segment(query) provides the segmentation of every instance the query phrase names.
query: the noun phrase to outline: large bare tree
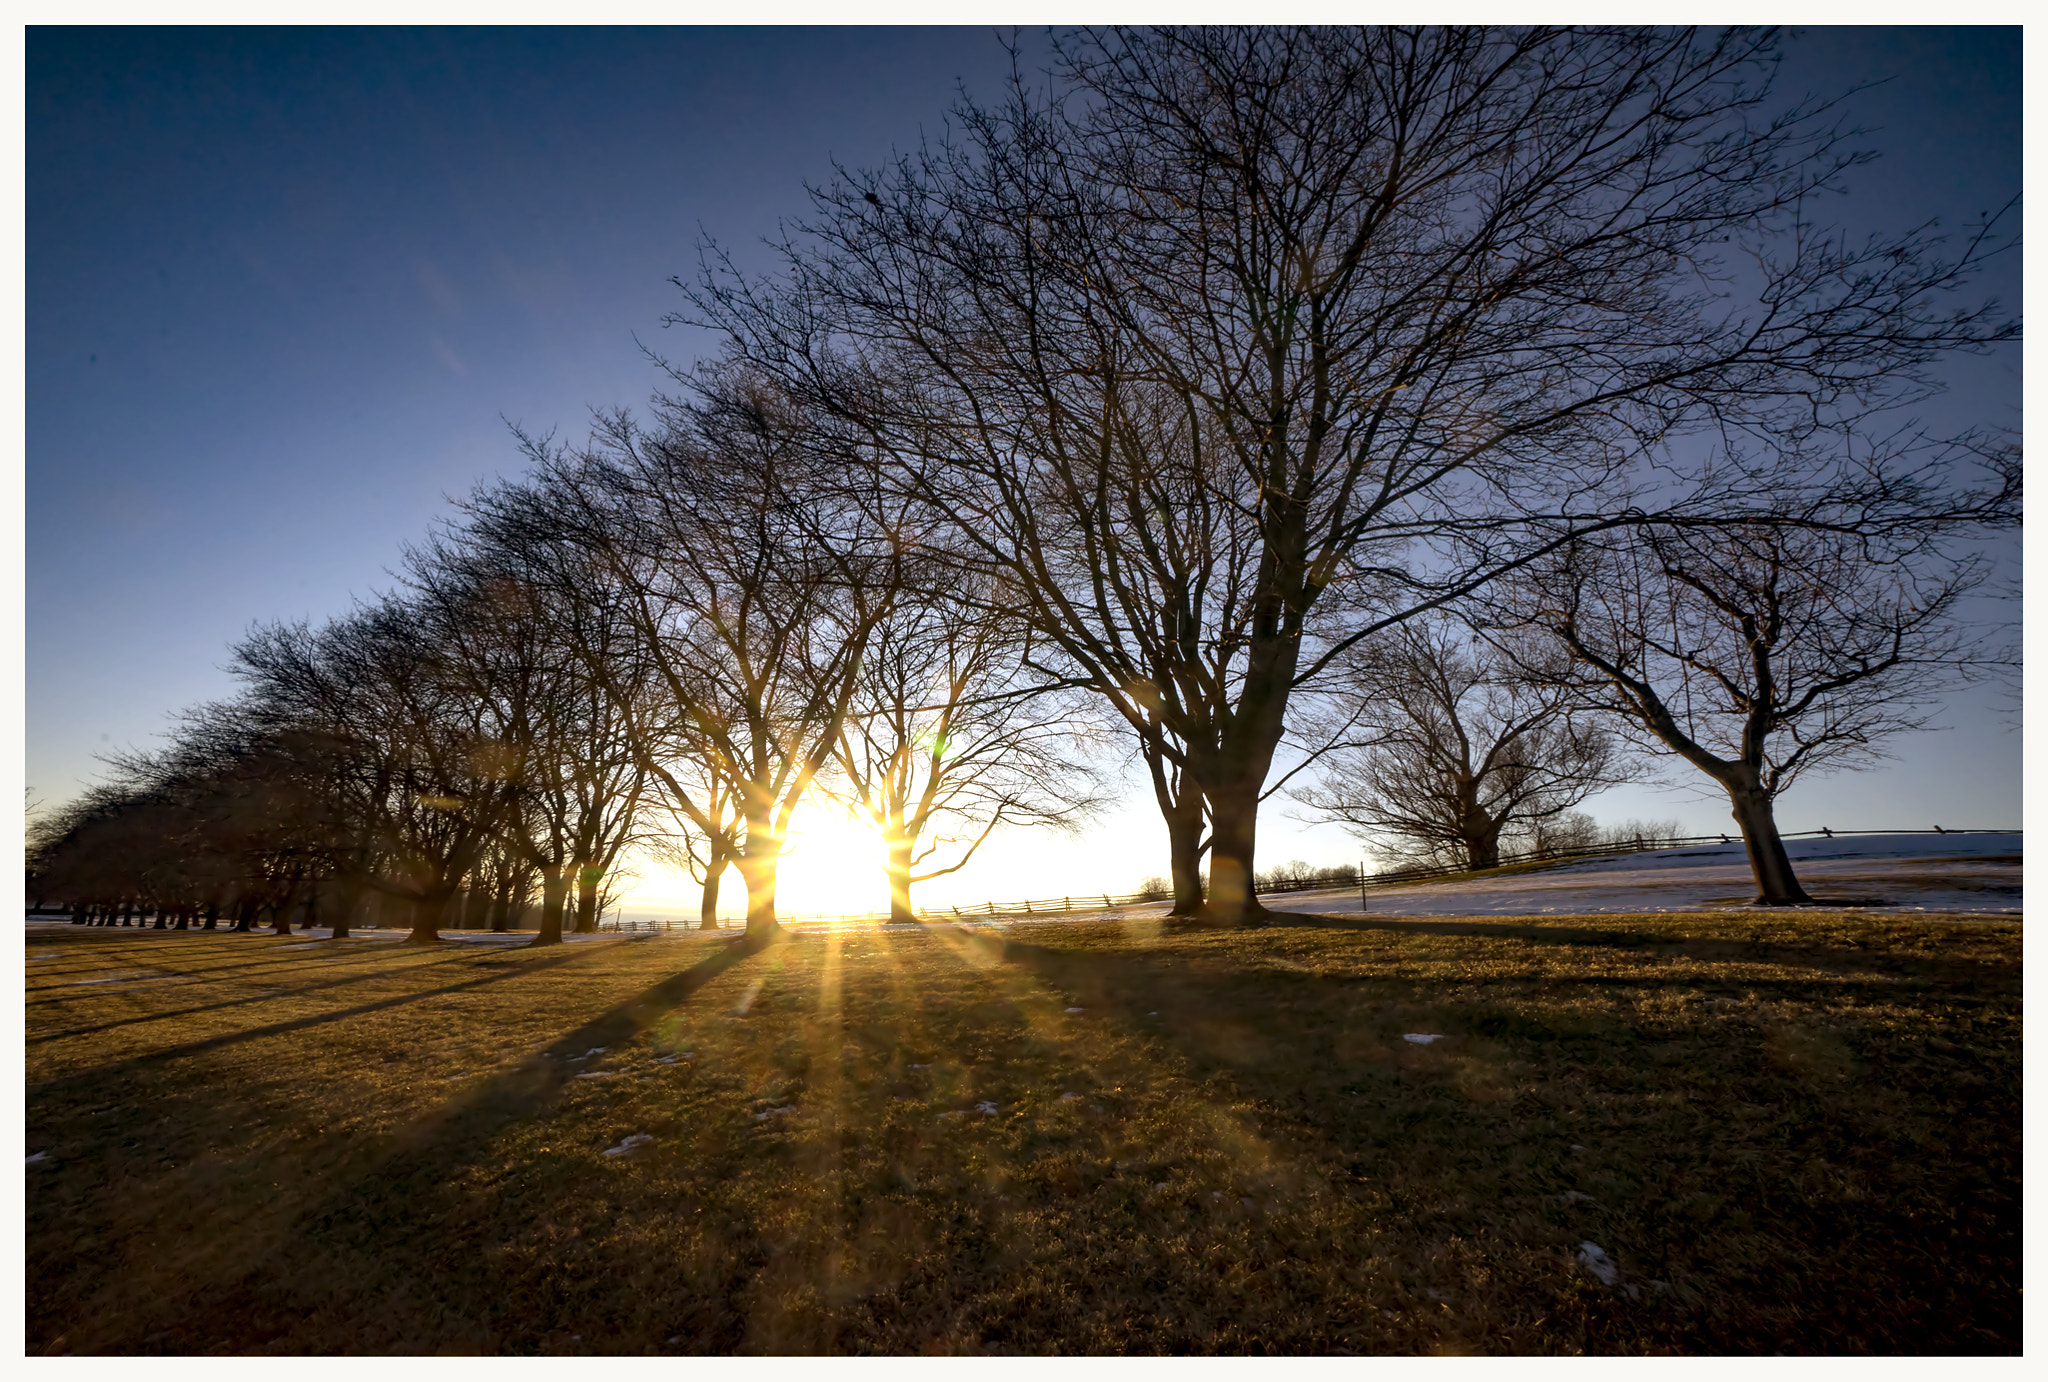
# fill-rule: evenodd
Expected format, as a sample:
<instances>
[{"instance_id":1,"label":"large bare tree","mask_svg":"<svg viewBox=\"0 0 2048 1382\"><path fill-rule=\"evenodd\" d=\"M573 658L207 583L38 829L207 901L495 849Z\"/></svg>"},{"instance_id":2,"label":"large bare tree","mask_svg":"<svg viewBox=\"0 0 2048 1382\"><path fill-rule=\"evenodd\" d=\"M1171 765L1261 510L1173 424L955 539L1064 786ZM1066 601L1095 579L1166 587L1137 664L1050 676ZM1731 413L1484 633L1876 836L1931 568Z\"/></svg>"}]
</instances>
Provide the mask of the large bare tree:
<instances>
[{"instance_id":1,"label":"large bare tree","mask_svg":"<svg viewBox=\"0 0 2048 1382\"><path fill-rule=\"evenodd\" d=\"M1641 746L1691 764L1725 792L1745 845L1762 905L1811 902L1792 868L1775 820L1774 802L1805 773L1866 765L1882 757L1886 740L1929 723L1943 693L1992 660L1958 621L1959 602L1984 579L1985 564L1971 553L1945 553L1936 540L1951 524L1878 524L1852 504L1736 525L1649 526L1576 541L1498 590L1492 601L1509 622L1551 634L1577 663L1563 682L1583 706L1609 713ZM1995 513L2012 495L2009 487L1987 505Z\"/></svg>"},{"instance_id":2,"label":"large bare tree","mask_svg":"<svg viewBox=\"0 0 2048 1382\"><path fill-rule=\"evenodd\" d=\"M1691 434L1719 429L1791 435L1920 389L1929 360L2010 334L1994 308L1945 301L1989 247L1980 235L1950 254L1927 234L1856 244L1814 229L1812 206L1862 155L1844 146L1826 108L1770 105L1775 36L1743 30L1231 29L1095 31L1058 39L1048 88L957 109L947 140L878 172L848 173L816 194L818 215L785 239L782 278L747 282L713 253L685 318L726 332L736 353L868 440L898 486L1019 592L1018 608L1130 725L1153 764L1180 876L1210 828L1211 917L1228 923L1260 910L1250 894L1258 810L1296 691L1313 683L1352 642L1475 588L1556 540L1536 517L1591 531L1644 507L1714 504L1799 478L1782 470L1716 489L1643 478Z\"/></svg>"}]
</instances>

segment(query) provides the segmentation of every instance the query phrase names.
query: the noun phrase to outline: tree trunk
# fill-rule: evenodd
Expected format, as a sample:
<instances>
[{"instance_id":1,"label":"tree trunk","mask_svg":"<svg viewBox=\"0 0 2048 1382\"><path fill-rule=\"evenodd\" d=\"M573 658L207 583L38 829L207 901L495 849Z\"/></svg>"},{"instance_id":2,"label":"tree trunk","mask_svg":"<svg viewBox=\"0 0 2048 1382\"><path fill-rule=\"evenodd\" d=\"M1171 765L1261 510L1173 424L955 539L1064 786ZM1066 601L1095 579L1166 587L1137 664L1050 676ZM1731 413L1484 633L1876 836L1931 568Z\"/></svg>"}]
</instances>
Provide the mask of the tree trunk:
<instances>
[{"instance_id":1,"label":"tree trunk","mask_svg":"<svg viewBox=\"0 0 2048 1382\"><path fill-rule=\"evenodd\" d=\"M1217 925L1262 924L1272 913L1255 897L1255 843L1261 795L1284 731L1290 687L1299 656L1299 630L1289 631L1280 591L1302 575L1299 516L1286 522L1262 558L1262 586L1276 563L1283 579L1257 602L1237 707L1219 726L1214 742L1200 745L1188 764L1208 811L1211 833L1209 856L1210 896L1203 915Z\"/></svg>"},{"instance_id":2,"label":"tree trunk","mask_svg":"<svg viewBox=\"0 0 2048 1382\"><path fill-rule=\"evenodd\" d=\"M776 908L779 856L779 841L766 848L756 849L751 845L737 854L735 860L747 889L746 940L757 943L772 939L779 930ZM758 833L750 831L750 837L758 839L760 834L775 838L765 829Z\"/></svg>"},{"instance_id":3,"label":"tree trunk","mask_svg":"<svg viewBox=\"0 0 2048 1382\"><path fill-rule=\"evenodd\" d=\"M1244 790L1219 792L1208 796L1208 811L1212 836L1210 849L1209 897L1200 914L1214 925L1233 926L1264 918L1270 912L1253 894L1258 787L1254 784Z\"/></svg>"},{"instance_id":4,"label":"tree trunk","mask_svg":"<svg viewBox=\"0 0 2048 1382\"><path fill-rule=\"evenodd\" d=\"M515 882L509 867L500 881L493 897L490 919L490 930L494 933L506 933L510 928L513 894Z\"/></svg>"},{"instance_id":5,"label":"tree trunk","mask_svg":"<svg viewBox=\"0 0 2048 1382\"><path fill-rule=\"evenodd\" d=\"M202 929L210 932L216 930L221 908L218 902L212 902L207 905Z\"/></svg>"},{"instance_id":6,"label":"tree trunk","mask_svg":"<svg viewBox=\"0 0 2048 1382\"><path fill-rule=\"evenodd\" d=\"M1501 827L1499 822L1479 823L1468 818L1463 842L1467 856L1467 867L1472 870L1497 868L1500 862L1499 842Z\"/></svg>"},{"instance_id":7,"label":"tree trunk","mask_svg":"<svg viewBox=\"0 0 2048 1382\"><path fill-rule=\"evenodd\" d=\"M560 870L542 868L542 910L538 934L532 944L542 946L562 943L562 924L567 888L567 878Z\"/></svg>"},{"instance_id":8,"label":"tree trunk","mask_svg":"<svg viewBox=\"0 0 2048 1382\"><path fill-rule=\"evenodd\" d=\"M1809 904L1813 902L1796 877L1775 821L1771 797L1759 789L1728 785L1733 815L1740 829L1758 890L1756 905L1779 906Z\"/></svg>"},{"instance_id":9,"label":"tree trunk","mask_svg":"<svg viewBox=\"0 0 2048 1382\"><path fill-rule=\"evenodd\" d=\"M232 930L237 933L249 933L252 929L257 909L255 902L248 900L244 900L237 905L235 924Z\"/></svg>"},{"instance_id":10,"label":"tree trunk","mask_svg":"<svg viewBox=\"0 0 2048 1382\"><path fill-rule=\"evenodd\" d=\"M1176 780L1162 750L1149 743L1145 747L1145 755L1159 809L1168 828L1173 901L1169 916L1191 919L1200 913L1204 902L1201 863L1204 816L1202 797L1184 778Z\"/></svg>"},{"instance_id":11,"label":"tree trunk","mask_svg":"<svg viewBox=\"0 0 2048 1382\"><path fill-rule=\"evenodd\" d=\"M701 897L699 930L719 929L717 912L721 882L727 862L722 854L713 851L706 867L706 874Z\"/></svg>"},{"instance_id":12,"label":"tree trunk","mask_svg":"<svg viewBox=\"0 0 2048 1382\"><path fill-rule=\"evenodd\" d=\"M408 944L438 944L441 939L439 931L448 911L453 889L445 885L428 891L413 903L413 927L407 938Z\"/></svg>"},{"instance_id":13,"label":"tree trunk","mask_svg":"<svg viewBox=\"0 0 2048 1382\"><path fill-rule=\"evenodd\" d=\"M598 894L603 871L593 866L583 866L578 869L576 875L576 914L575 931L579 934L587 934L596 932Z\"/></svg>"},{"instance_id":14,"label":"tree trunk","mask_svg":"<svg viewBox=\"0 0 2048 1382\"><path fill-rule=\"evenodd\" d=\"M1191 793L1189 798L1164 813L1169 836L1170 856L1170 874L1174 896L1170 916L1188 918L1198 916L1204 907L1205 897L1202 873L1202 837L1205 825L1205 817L1200 797Z\"/></svg>"},{"instance_id":15,"label":"tree trunk","mask_svg":"<svg viewBox=\"0 0 2048 1382\"><path fill-rule=\"evenodd\" d=\"M890 924L913 924L915 920L910 897L912 861L914 840L900 835L889 841L885 870L890 892Z\"/></svg>"},{"instance_id":16,"label":"tree trunk","mask_svg":"<svg viewBox=\"0 0 2048 1382\"><path fill-rule=\"evenodd\" d=\"M337 881L335 898L332 903L333 913L331 939L345 939L349 937L351 926L363 892L363 883L343 877Z\"/></svg>"}]
</instances>

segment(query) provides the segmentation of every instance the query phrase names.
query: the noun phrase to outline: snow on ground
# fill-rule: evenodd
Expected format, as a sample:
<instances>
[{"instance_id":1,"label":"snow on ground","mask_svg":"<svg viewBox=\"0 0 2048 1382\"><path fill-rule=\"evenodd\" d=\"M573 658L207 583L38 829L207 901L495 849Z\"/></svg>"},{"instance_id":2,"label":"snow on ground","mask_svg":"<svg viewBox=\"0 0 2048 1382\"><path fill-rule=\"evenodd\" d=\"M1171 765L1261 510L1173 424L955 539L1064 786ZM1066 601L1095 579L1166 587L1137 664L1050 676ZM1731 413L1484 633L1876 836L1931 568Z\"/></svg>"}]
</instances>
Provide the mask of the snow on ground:
<instances>
[{"instance_id":1,"label":"snow on ground","mask_svg":"<svg viewBox=\"0 0 2048 1382\"><path fill-rule=\"evenodd\" d=\"M1603 857L1505 876L1370 888L1367 909L1375 915L1524 915L1709 910L1745 906L1754 898L1754 884L1742 846L1737 842ZM2017 917L2022 911L2021 834L1847 836L1787 841L1788 851L1800 880L1817 899L1836 903L1853 901L1897 912L1941 911ZM1296 912L1357 912L1359 892L1347 889L1279 895L1265 899L1274 910Z\"/></svg>"}]
</instances>

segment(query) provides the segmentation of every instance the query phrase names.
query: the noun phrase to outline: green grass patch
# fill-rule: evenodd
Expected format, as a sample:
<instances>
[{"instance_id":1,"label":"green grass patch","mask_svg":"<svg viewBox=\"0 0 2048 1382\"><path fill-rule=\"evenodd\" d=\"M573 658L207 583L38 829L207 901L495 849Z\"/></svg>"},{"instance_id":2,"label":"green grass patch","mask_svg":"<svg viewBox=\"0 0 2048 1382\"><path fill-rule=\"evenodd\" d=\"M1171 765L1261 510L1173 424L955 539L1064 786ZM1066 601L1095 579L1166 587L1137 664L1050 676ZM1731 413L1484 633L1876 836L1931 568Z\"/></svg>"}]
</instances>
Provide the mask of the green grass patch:
<instances>
[{"instance_id":1,"label":"green grass patch","mask_svg":"<svg viewBox=\"0 0 2048 1382\"><path fill-rule=\"evenodd\" d=\"M2020 927L1844 914L1297 920L1268 929L1175 935L1154 923L1016 926L1005 936L875 930L798 938L748 956L706 937L606 940L541 951L74 929L30 933L26 987L27 1172L26 1327L30 1353L1685 1353L2018 1352L2020 1337ZM1605 1285L1574 1259L1585 1241L1609 1253L1621 1276Z\"/></svg>"}]
</instances>

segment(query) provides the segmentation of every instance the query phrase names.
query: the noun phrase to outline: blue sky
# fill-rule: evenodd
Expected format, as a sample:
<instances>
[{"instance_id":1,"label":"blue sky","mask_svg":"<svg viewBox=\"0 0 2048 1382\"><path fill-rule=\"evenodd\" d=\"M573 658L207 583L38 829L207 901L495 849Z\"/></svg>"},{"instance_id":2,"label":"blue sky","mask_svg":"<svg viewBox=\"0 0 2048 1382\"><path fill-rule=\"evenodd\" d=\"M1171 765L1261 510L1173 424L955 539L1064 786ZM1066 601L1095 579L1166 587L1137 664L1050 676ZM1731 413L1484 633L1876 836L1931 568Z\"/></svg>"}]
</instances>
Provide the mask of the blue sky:
<instances>
[{"instance_id":1,"label":"blue sky","mask_svg":"<svg viewBox=\"0 0 2048 1382\"><path fill-rule=\"evenodd\" d=\"M331 615L382 583L399 550L476 481L519 466L505 423L578 435L592 406L638 405L657 384L641 345L687 360L706 343L660 324L705 232L745 253L841 162L873 163L939 129L958 82L992 95L1009 62L992 29L509 31L29 29L26 47L26 779L39 799L63 800L97 772L96 752L153 742L181 706L226 693L225 648L255 621ZM1855 226L1894 230L1937 214L1946 224L2005 203L2021 183L2018 30L1808 30L1789 41L1787 94L1893 78L1849 106L1883 156L1827 214ZM1957 703L1947 731L1903 742L1891 768L1803 785L1783 805L1786 827L2018 824L2020 738L1979 699ZM1072 856L1073 886L1128 887L1163 853L1163 832L1142 799ZM1956 365L1934 420L2018 427L2018 348ZM1357 854L1341 831L1293 826L1276 809L1262 832L1261 857L1336 862ZM1631 788L1597 814L1678 816L1700 829L1722 829L1725 806ZM1023 862L962 879L963 893L1004 895ZM1986 286L2018 308L2017 258Z\"/></svg>"}]
</instances>

